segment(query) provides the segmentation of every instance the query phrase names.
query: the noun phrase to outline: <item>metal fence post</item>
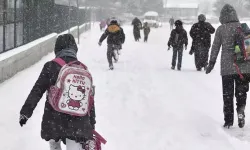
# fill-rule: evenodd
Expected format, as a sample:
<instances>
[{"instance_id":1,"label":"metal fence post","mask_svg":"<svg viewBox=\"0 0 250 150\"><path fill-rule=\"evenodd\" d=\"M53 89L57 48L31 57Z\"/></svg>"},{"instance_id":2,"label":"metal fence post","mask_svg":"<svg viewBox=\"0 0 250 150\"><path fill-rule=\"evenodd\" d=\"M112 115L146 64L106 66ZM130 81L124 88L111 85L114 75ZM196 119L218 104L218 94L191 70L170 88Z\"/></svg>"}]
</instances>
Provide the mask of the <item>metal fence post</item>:
<instances>
[{"instance_id":1,"label":"metal fence post","mask_svg":"<svg viewBox=\"0 0 250 150\"><path fill-rule=\"evenodd\" d=\"M7 0L4 0L3 3L3 53L6 49L6 32L5 34L6 30L6 24L7 18L6 13L7 15L7 9L6 11L7 7L6 9L7 5L7 1L6 3Z\"/></svg>"},{"instance_id":2,"label":"metal fence post","mask_svg":"<svg viewBox=\"0 0 250 150\"><path fill-rule=\"evenodd\" d=\"M17 46L17 34L16 36L17 32L16 24L17 22L17 14L16 16L17 10L17 3L16 5L17 1L18 0L15 0L14 3L14 48L18 47Z\"/></svg>"},{"instance_id":3,"label":"metal fence post","mask_svg":"<svg viewBox=\"0 0 250 150\"><path fill-rule=\"evenodd\" d=\"M71 15L70 10L71 12L70 7L70 0L69 1L69 6L68 19L68 32L70 35L70 20L71 22L70 17L70 13Z\"/></svg>"},{"instance_id":4,"label":"metal fence post","mask_svg":"<svg viewBox=\"0 0 250 150\"><path fill-rule=\"evenodd\" d=\"M80 17L79 13L80 9L79 8L79 0L77 0L77 6L78 10L77 8L77 13L78 27L78 44L80 44L80 28L79 30L80 22Z\"/></svg>"}]
</instances>

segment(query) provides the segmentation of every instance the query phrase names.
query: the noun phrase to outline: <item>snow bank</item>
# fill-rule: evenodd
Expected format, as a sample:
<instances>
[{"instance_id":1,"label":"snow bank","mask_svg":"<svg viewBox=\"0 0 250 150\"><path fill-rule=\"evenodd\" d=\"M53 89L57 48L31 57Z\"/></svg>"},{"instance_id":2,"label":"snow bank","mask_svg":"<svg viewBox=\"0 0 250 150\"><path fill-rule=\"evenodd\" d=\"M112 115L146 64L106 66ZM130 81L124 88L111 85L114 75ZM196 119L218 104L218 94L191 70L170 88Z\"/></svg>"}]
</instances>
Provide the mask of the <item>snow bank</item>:
<instances>
[{"instance_id":1,"label":"snow bank","mask_svg":"<svg viewBox=\"0 0 250 150\"><path fill-rule=\"evenodd\" d=\"M20 47L0 55L0 66L1 70L0 73L0 82L2 82L16 74L18 72L29 67L37 62L44 56L51 52L53 49L57 34L55 33L52 34L47 36L39 39Z\"/></svg>"},{"instance_id":2,"label":"snow bank","mask_svg":"<svg viewBox=\"0 0 250 150\"><path fill-rule=\"evenodd\" d=\"M1 67L0 76L0 83L5 81L13 76L18 72L29 67L37 62L43 57L54 50L55 41L58 36L59 35L65 34L69 32L69 30L67 30L59 34L54 33L44 37L22 46L7 52L0 55L0 69ZM80 31L80 34L90 29L91 25L90 23L86 23L88 24L84 24L79 27ZM76 38L78 37L78 27L76 26L70 29L70 33Z\"/></svg>"}]
</instances>

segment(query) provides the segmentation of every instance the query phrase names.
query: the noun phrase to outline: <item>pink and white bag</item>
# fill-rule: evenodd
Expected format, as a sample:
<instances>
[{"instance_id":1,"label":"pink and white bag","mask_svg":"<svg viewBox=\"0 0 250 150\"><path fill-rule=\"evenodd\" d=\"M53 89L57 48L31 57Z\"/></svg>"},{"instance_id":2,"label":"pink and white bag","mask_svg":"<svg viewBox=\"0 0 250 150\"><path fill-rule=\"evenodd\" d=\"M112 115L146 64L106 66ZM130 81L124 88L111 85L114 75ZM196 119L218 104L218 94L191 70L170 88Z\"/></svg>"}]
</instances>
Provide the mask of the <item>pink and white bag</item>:
<instances>
[{"instance_id":1,"label":"pink and white bag","mask_svg":"<svg viewBox=\"0 0 250 150\"><path fill-rule=\"evenodd\" d=\"M107 142L97 131L93 130L93 139L91 140L85 141L87 142L82 145L84 147L82 147L83 149L81 150L102 150L101 145L102 144L106 144Z\"/></svg>"},{"instance_id":2,"label":"pink and white bag","mask_svg":"<svg viewBox=\"0 0 250 150\"><path fill-rule=\"evenodd\" d=\"M57 63L62 66L62 67L59 73L58 78L55 85L51 87L49 91L48 92L48 96L49 102L54 109L59 112L75 116L84 116L88 115L94 100L94 88L91 74L90 74L85 65L78 61L71 62L67 64L66 64L64 60L60 58L55 58L57 59L52 60Z\"/></svg>"}]
</instances>

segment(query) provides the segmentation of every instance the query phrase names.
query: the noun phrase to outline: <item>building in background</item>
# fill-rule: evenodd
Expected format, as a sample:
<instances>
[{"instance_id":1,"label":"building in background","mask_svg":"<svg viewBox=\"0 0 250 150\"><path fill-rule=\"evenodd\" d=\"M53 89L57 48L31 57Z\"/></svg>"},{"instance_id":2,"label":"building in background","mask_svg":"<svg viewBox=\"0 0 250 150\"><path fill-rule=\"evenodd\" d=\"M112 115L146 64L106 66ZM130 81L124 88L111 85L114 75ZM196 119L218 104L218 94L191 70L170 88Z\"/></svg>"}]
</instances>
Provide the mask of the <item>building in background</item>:
<instances>
[{"instance_id":1,"label":"building in background","mask_svg":"<svg viewBox=\"0 0 250 150\"><path fill-rule=\"evenodd\" d=\"M168 18L171 18L172 16L176 19L189 20L196 19L198 15L199 9L199 4L197 3L175 4L168 3L164 5L165 12L165 16Z\"/></svg>"},{"instance_id":2,"label":"building in background","mask_svg":"<svg viewBox=\"0 0 250 150\"><path fill-rule=\"evenodd\" d=\"M197 22L197 18L199 11L199 4L197 3L189 3L183 4L185 3L179 4L170 4L168 3L164 5L165 13L165 18L170 19L168 18L174 17L175 20L178 19L182 20L184 23L185 24L193 24L196 20Z\"/></svg>"}]
</instances>

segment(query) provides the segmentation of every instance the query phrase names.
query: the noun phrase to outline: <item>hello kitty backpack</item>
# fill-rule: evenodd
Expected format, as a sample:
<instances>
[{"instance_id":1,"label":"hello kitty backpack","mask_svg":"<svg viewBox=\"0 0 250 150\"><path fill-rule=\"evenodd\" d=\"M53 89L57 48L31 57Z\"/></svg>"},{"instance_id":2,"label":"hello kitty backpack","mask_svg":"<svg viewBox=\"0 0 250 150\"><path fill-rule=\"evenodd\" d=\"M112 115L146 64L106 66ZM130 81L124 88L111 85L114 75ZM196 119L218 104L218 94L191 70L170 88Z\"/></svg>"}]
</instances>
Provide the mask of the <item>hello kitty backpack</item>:
<instances>
[{"instance_id":1,"label":"hello kitty backpack","mask_svg":"<svg viewBox=\"0 0 250 150\"><path fill-rule=\"evenodd\" d=\"M66 64L64 60L60 58L55 58L57 59L52 60L57 63L62 66L62 67L59 73L58 78L55 85L51 87L49 91L48 92L48 98L49 102L54 109L59 112L75 116L84 116L88 115L94 100L94 88L91 74L90 74L85 65L78 61L74 61L67 64Z\"/></svg>"}]
</instances>

